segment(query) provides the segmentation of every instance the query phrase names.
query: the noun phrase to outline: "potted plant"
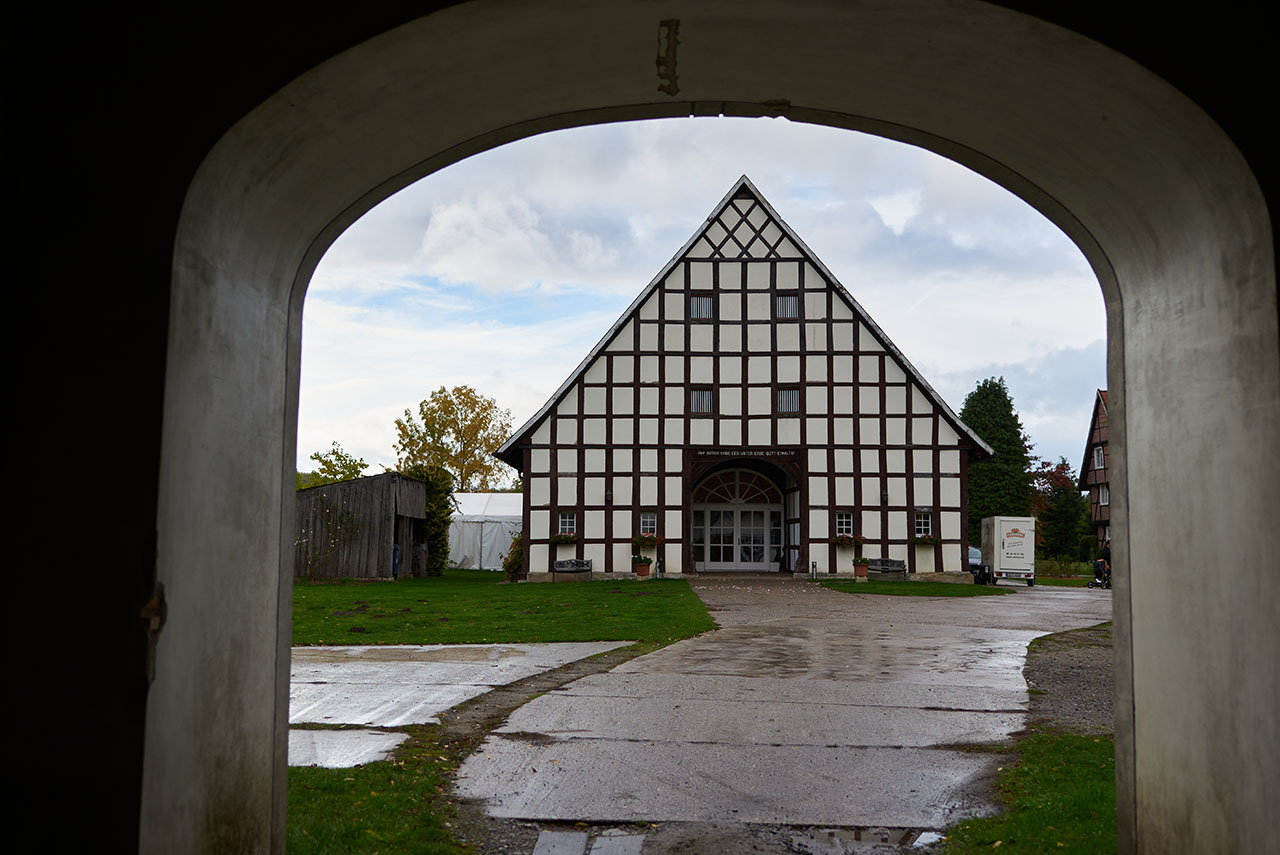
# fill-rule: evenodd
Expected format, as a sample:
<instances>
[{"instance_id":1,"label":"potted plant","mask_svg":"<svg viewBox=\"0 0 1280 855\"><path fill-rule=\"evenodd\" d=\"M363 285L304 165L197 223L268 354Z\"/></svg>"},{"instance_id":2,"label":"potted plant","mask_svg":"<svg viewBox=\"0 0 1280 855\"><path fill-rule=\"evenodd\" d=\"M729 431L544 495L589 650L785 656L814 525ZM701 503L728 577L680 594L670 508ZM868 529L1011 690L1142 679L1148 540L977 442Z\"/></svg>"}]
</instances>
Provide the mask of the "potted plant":
<instances>
[{"instance_id":1,"label":"potted plant","mask_svg":"<svg viewBox=\"0 0 1280 855\"><path fill-rule=\"evenodd\" d=\"M576 533L570 533L564 534L558 533L550 535L549 542L553 545L568 545L577 543L578 537Z\"/></svg>"},{"instance_id":2,"label":"potted plant","mask_svg":"<svg viewBox=\"0 0 1280 855\"><path fill-rule=\"evenodd\" d=\"M940 538L935 535L920 535L912 538L912 543L918 546L934 546L940 544Z\"/></svg>"},{"instance_id":3,"label":"potted plant","mask_svg":"<svg viewBox=\"0 0 1280 855\"><path fill-rule=\"evenodd\" d=\"M638 549L652 549L664 542L664 538L655 534L642 534L632 537L632 545Z\"/></svg>"},{"instance_id":4,"label":"potted plant","mask_svg":"<svg viewBox=\"0 0 1280 855\"><path fill-rule=\"evenodd\" d=\"M632 555L632 561L633 571L637 577L644 578L649 576L650 570L654 559L650 556L636 555Z\"/></svg>"},{"instance_id":5,"label":"potted plant","mask_svg":"<svg viewBox=\"0 0 1280 855\"><path fill-rule=\"evenodd\" d=\"M869 558L858 556L852 560L855 576L856 581L866 581L868 577L868 572Z\"/></svg>"}]
</instances>

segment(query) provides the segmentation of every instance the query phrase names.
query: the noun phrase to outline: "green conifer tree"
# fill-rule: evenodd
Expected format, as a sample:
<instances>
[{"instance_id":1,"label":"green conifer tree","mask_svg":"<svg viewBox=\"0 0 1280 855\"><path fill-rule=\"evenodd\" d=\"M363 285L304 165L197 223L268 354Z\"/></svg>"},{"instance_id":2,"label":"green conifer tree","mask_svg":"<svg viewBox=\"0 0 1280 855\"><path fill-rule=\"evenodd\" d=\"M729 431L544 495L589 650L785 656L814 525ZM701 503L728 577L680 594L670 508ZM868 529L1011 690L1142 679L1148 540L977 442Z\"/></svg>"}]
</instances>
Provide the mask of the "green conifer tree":
<instances>
[{"instance_id":1,"label":"green conifer tree","mask_svg":"<svg viewBox=\"0 0 1280 855\"><path fill-rule=\"evenodd\" d=\"M1032 476L1029 470L1031 460L1029 440L1015 409L1004 378L983 379L965 399L960 418L996 451L995 457L987 460L971 461L968 466L968 535L970 544L978 545L981 541L981 519L990 516L1030 516L1032 508Z\"/></svg>"}]
</instances>

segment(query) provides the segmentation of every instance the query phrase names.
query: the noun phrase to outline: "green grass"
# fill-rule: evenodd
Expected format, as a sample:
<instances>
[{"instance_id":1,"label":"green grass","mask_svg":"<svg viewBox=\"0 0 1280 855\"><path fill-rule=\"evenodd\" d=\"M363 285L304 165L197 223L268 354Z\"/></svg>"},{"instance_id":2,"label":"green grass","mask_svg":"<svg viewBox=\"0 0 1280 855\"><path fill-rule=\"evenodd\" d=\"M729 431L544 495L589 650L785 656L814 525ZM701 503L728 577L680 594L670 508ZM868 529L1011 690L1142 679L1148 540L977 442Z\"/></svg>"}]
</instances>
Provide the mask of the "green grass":
<instances>
[{"instance_id":1,"label":"green grass","mask_svg":"<svg viewBox=\"0 0 1280 855\"><path fill-rule=\"evenodd\" d=\"M1019 744L1020 760L998 773L997 788L1007 812L997 817L961 821L947 830L946 855L970 855L977 852L1070 853L1114 853L1116 849L1116 827L1114 774L1114 741L1109 737L1084 736L1044 730L1030 735Z\"/></svg>"},{"instance_id":2,"label":"green grass","mask_svg":"<svg viewBox=\"0 0 1280 855\"><path fill-rule=\"evenodd\" d=\"M1012 588L961 583L926 581L898 581L870 580L865 582L838 581L822 583L823 587L846 593L903 596L957 597L987 596L1013 593Z\"/></svg>"},{"instance_id":3,"label":"green grass","mask_svg":"<svg viewBox=\"0 0 1280 855\"><path fill-rule=\"evenodd\" d=\"M1093 578L1092 575L1085 577L1043 577L1037 574L1036 581L1036 585L1041 585L1067 587L1087 587L1087 583Z\"/></svg>"},{"instance_id":4,"label":"green grass","mask_svg":"<svg viewBox=\"0 0 1280 855\"><path fill-rule=\"evenodd\" d=\"M1093 561L1080 561L1057 558L1036 558L1036 573L1038 582L1043 577L1091 576L1093 571Z\"/></svg>"},{"instance_id":5,"label":"green grass","mask_svg":"<svg viewBox=\"0 0 1280 855\"><path fill-rule=\"evenodd\" d=\"M287 828L287 851L292 855L344 855L348 853L413 853L423 855L453 855L468 851L451 837L447 823L455 816L445 797L447 775L461 760L457 752L437 742L438 726L400 728L411 735L390 760L346 769L291 767L289 771Z\"/></svg>"},{"instance_id":6,"label":"green grass","mask_svg":"<svg viewBox=\"0 0 1280 855\"><path fill-rule=\"evenodd\" d=\"M501 572L450 570L440 577L381 582L295 583L293 602L293 644L298 645L400 644L431 644L613 640L666 642L695 635L716 628L702 603L684 580L632 580L526 584L504 584Z\"/></svg>"}]
</instances>

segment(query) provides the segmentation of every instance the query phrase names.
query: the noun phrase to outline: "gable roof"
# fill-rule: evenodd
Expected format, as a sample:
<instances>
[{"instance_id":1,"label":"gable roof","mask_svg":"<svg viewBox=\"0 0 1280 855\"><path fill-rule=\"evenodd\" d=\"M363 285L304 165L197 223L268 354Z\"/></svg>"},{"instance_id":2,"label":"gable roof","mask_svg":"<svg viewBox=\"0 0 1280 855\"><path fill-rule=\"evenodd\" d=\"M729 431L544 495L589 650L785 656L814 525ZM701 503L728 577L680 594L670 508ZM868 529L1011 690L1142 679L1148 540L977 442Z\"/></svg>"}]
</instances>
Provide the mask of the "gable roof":
<instances>
[{"instance_id":1,"label":"gable roof","mask_svg":"<svg viewBox=\"0 0 1280 855\"><path fill-rule=\"evenodd\" d=\"M537 413L522 425L493 455L519 470L521 462L519 446L555 407L683 258L760 260L784 258L800 258L812 264L885 350L894 357L904 370L938 408L944 419L961 435L971 440L979 456L994 456L994 450L966 425L897 348L848 291L767 201L747 176L743 174L713 209L702 224L639 294L590 352ZM732 205L731 220L738 220L732 229L726 229L721 218ZM764 220L754 214L763 211ZM734 204L749 199L747 204Z\"/></svg>"},{"instance_id":2,"label":"gable roof","mask_svg":"<svg viewBox=\"0 0 1280 855\"><path fill-rule=\"evenodd\" d=\"M1092 450L1094 446L1093 435L1097 427L1099 412L1107 413L1107 389L1098 389L1090 420L1086 444L1077 482L1078 490L1083 491L1090 489L1087 480Z\"/></svg>"}]
</instances>

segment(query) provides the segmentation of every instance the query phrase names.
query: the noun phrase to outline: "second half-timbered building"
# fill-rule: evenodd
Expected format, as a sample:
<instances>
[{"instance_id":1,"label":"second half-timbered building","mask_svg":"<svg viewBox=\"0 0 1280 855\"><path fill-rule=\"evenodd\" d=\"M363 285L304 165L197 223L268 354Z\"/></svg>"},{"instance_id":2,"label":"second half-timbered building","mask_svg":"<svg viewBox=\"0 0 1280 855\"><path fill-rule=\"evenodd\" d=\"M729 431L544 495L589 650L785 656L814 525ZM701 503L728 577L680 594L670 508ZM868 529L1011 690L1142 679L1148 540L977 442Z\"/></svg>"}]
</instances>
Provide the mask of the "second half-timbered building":
<instances>
[{"instance_id":1,"label":"second half-timbered building","mask_svg":"<svg viewBox=\"0 0 1280 855\"><path fill-rule=\"evenodd\" d=\"M1107 390L1098 390L1091 418L1089 434L1081 467L1078 487L1080 491L1089 493L1090 499L1091 521L1095 530L1099 549L1110 539L1110 521L1109 440L1107 414Z\"/></svg>"},{"instance_id":2,"label":"second half-timbered building","mask_svg":"<svg viewBox=\"0 0 1280 855\"><path fill-rule=\"evenodd\" d=\"M631 573L633 554L655 555L668 574L708 571L763 571L853 574L854 555L902 560L911 573L966 570L966 474L970 455L988 456L992 450L965 425L744 176L538 413L499 448L498 456L522 473L526 572L545 573L556 559L590 560L593 574Z\"/></svg>"}]
</instances>

